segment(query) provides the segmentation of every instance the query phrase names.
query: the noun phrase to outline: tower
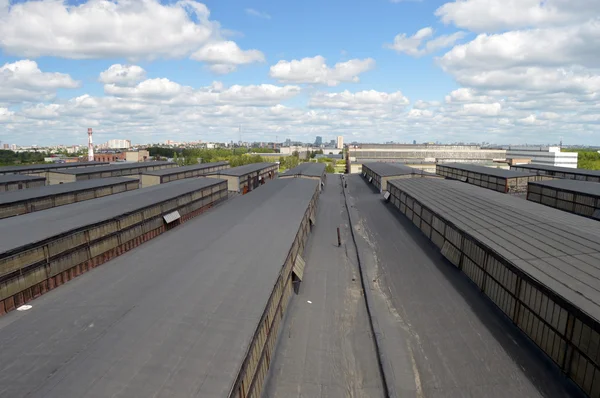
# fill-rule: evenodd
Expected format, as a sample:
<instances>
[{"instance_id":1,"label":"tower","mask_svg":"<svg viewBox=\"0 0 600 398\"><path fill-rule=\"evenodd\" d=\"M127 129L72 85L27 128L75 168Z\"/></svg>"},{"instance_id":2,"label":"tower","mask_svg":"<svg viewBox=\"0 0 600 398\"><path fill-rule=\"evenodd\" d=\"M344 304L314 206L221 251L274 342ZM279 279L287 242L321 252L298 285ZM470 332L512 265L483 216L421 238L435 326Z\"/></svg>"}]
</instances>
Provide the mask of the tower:
<instances>
[{"instance_id":1,"label":"tower","mask_svg":"<svg viewBox=\"0 0 600 398\"><path fill-rule=\"evenodd\" d=\"M92 162L93 160L94 162L94 153L92 137L92 128L88 128L88 161Z\"/></svg>"}]
</instances>

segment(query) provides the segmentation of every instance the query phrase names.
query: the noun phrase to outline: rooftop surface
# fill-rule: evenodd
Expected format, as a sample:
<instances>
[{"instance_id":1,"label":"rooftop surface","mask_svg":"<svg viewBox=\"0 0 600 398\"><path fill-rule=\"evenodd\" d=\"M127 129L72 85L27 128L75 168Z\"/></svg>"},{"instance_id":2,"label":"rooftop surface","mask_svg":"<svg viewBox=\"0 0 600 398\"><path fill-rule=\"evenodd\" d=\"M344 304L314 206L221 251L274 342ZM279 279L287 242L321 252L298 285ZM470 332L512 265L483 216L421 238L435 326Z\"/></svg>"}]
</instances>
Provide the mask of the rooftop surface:
<instances>
[{"instance_id":1,"label":"rooftop surface","mask_svg":"<svg viewBox=\"0 0 600 398\"><path fill-rule=\"evenodd\" d=\"M7 252L21 250L25 246L31 245L44 240L97 223L130 213L179 196L210 186L220 183L222 180L211 178L200 178L196 179L185 179L141 189L134 190L91 200L74 203L67 206L61 206L0 220L0 256Z\"/></svg>"},{"instance_id":2,"label":"rooftop surface","mask_svg":"<svg viewBox=\"0 0 600 398\"><path fill-rule=\"evenodd\" d=\"M491 249L527 274L595 319L600 321L600 226L598 222L552 208L455 181L436 179L408 179L389 182L411 196Z\"/></svg>"},{"instance_id":3,"label":"rooftop surface","mask_svg":"<svg viewBox=\"0 0 600 398\"><path fill-rule=\"evenodd\" d=\"M146 175L161 176L183 173L187 171L203 170L212 167L226 165L230 164L226 161L219 161L221 162L205 163L194 165L184 166L164 169L145 172L142 174Z\"/></svg>"},{"instance_id":4,"label":"rooftop surface","mask_svg":"<svg viewBox=\"0 0 600 398\"><path fill-rule=\"evenodd\" d=\"M304 162L293 168L286 171L283 175L303 175L313 177L320 177L324 175L326 166L325 163L311 162Z\"/></svg>"},{"instance_id":5,"label":"rooftop surface","mask_svg":"<svg viewBox=\"0 0 600 398\"><path fill-rule=\"evenodd\" d=\"M465 171L488 175L504 178L511 178L526 177L535 175L535 173L522 172L518 171L502 169L493 167L488 167L480 165L473 164L455 163L446 163L438 165L441 166L457 169Z\"/></svg>"},{"instance_id":6,"label":"rooftop surface","mask_svg":"<svg viewBox=\"0 0 600 398\"><path fill-rule=\"evenodd\" d=\"M152 161L148 162L138 162L118 163L112 164L91 168L87 168L64 170L56 170L57 173L65 174L78 175L99 173L103 172L112 171L132 169L153 166L167 165L174 164L173 162L163 161Z\"/></svg>"},{"instance_id":7,"label":"rooftop surface","mask_svg":"<svg viewBox=\"0 0 600 398\"><path fill-rule=\"evenodd\" d=\"M551 180L535 182L529 182L532 184L548 187L554 188L559 190L585 194L592 196L596 196L600 197L600 184L595 182L574 180L570 179L558 179L554 180Z\"/></svg>"},{"instance_id":8,"label":"rooftop surface","mask_svg":"<svg viewBox=\"0 0 600 398\"><path fill-rule=\"evenodd\" d=\"M276 163L264 162L256 163L235 167L230 168L210 173L212 175L217 175L238 176L242 176L254 172L276 165Z\"/></svg>"},{"instance_id":9,"label":"rooftop surface","mask_svg":"<svg viewBox=\"0 0 600 398\"><path fill-rule=\"evenodd\" d=\"M136 178L112 177L113 178L95 179L82 181L62 184L44 186L21 190L0 193L0 205L30 200L67 193L73 193L85 190L104 187L124 183L136 181Z\"/></svg>"},{"instance_id":10,"label":"rooftop surface","mask_svg":"<svg viewBox=\"0 0 600 398\"><path fill-rule=\"evenodd\" d=\"M27 312L13 311L0 318L0 348L3 360L0 366L0 395L13 398L32 397L59 398L105 397L228 397L247 350L318 182L305 179L283 179L274 181L246 195L237 197L182 225L30 302L33 308ZM270 228L272 221L283 218L287 220L276 228Z\"/></svg>"},{"instance_id":11,"label":"rooftop surface","mask_svg":"<svg viewBox=\"0 0 600 398\"><path fill-rule=\"evenodd\" d=\"M23 181L24 182L29 181L44 180L45 182L45 177L35 176L26 175L22 174L8 174L6 175L0 175L0 184L4 184L8 183L17 182Z\"/></svg>"},{"instance_id":12,"label":"rooftop surface","mask_svg":"<svg viewBox=\"0 0 600 398\"><path fill-rule=\"evenodd\" d=\"M510 167L515 167L529 169L533 171L537 170L541 170L557 172L573 174L577 174L591 176L595 176L600 177L600 170L591 170L575 168L562 167L546 165L534 164L525 164L521 165L515 165Z\"/></svg>"},{"instance_id":13,"label":"rooftop surface","mask_svg":"<svg viewBox=\"0 0 600 398\"><path fill-rule=\"evenodd\" d=\"M363 167L367 167L368 168L381 177L387 177L391 176L412 174L418 171L401 163L375 162L369 162L367 163L363 163Z\"/></svg>"},{"instance_id":14,"label":"rooftop surface","mask_svg":"<svg viewBox=\"0 0 600 398\"><path fill-rule=\"evenodd\" d=\"M51 170L57 168L85 167L89 167L103 165L108 165L108 162L78 162L74 163L64 163L42 164L38 164L19 166L8 166L0 167L0 173L17 173L29 171L34 170Z\"/></svg>"}]
</instances>

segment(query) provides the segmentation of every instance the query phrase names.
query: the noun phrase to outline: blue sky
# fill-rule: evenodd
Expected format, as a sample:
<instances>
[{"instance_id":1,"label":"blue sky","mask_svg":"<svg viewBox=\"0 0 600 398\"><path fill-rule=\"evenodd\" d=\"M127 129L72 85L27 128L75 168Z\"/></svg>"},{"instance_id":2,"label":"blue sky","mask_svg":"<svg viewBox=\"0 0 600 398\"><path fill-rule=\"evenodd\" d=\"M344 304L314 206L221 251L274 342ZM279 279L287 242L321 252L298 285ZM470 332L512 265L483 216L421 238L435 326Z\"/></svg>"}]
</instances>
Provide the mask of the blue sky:
<instances>
[{"instance_id":1,"label":"blue sky","mask_svg":"<svg viewBox=\"0 0 600 398\"><path fill-rule=\"evenodd\" d=\"M352 140L373 142L460 141L511 143L552 143L563 137L564 142L599 143L596 94L600 89L599 65L586 53L594 53L600 8L591 0L581 0L587 7L569 7L565 0L549 0L542 7L537 0L507 1L495 0L433 1L329 1L279 2L259 0L244 1L168 2L132 0L129 7L118 1L92 0L62 4L49 1L0 2L0 92L0 140L6 143L43 144L79 142L86 126L94 127L101 138L129 138L138 143L168 139L186 141L232 139L239 124L243 124L247 140L297 139L311 141L316 134L331 137L341 134ZM99 78L110 67L117 77ZM569 38L579 45L569 49ZM206 9L211 13L208 19L202 16ZM109 7L108 14L97 11Z\"/></svg>"}]
</instances>

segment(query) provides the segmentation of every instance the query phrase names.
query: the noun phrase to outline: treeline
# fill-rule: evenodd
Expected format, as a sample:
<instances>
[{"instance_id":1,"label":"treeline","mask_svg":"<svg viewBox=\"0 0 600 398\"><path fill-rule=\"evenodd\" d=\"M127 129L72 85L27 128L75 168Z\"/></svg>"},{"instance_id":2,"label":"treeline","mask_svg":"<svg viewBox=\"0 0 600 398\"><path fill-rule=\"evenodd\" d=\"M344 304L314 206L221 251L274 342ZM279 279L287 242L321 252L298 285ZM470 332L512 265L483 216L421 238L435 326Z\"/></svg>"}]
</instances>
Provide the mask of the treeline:
<instances>
[{"instance_id":1,"label":"treeline","mask_svg":"<svg viewBox=\"0 0 600 398\"><path fill-rule=\"evenodd\" d=\"M600 153L594 150L580 149L570 149L564 151L571 152L578 152L578 168L592 170L600 170Z\"/></svg>"},{"instance_id":2,"label":"treeline","mask_svg":"<svg viewBox=\"0 0 600 398\"><path fill-rule=\"evenodd\" d=\"M25 164L44 163L44 158L49 155L44 152L19 152L19 153L9 150L0 150L0 165L6 166L13 165Z\"/></svg>"}]
</instances>

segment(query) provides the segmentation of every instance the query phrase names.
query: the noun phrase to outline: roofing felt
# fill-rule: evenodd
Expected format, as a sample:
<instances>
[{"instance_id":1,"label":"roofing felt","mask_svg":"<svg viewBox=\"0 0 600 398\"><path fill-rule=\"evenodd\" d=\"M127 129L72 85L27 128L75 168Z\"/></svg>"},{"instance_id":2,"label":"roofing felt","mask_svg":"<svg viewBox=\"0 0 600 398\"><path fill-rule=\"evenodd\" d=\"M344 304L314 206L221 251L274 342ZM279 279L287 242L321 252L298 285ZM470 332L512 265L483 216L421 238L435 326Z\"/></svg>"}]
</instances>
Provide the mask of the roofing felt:
<instances>
[{"instance_id":1,"label":"roofing felt","mask_svg":"<svg viewBox=\"0 0 600 398\"><path fill-rule=\"evenodd\" d=\"M37 181L41 180L45 181L45 177L25 175L23 174L9 174L5 175L0 175L0 184L5 184L9 183L20 182Z\"/></svg>"},{"instance_id":2,"label":"roofing felt","mask_svg":"<svg viewBox=\"0 0 600 398\"><path fill-rule=\"evenodd\" d=\"M74 193L91 189L106 187L119 184L135 182L137 178L113 177L112 178L96 179L82 181L62 184L50 185L21 190L12 191L0 193L0 206L12 203L36 199L63 194Z\"/></svg>"},{"instance_id":3,"label":"roofing felt","mask_svg":"<svg viewBox=\"0 0 600 398\"><path fill-rule=\"evenodd\" d=\"M26 312L13 311L0 318L0 347L4 366L0 375L0 393L9 397L79 398L97 396L148 397L153 396L186 397L225 397L229 394L269 298L318 183L308 179L283 179L274 181L243 196L239 196L113 260L30 303L34 307ZM272 221L283 219L287 221L272 229Z\"/></svg>"},{"instance_id":4,"label":"roofing felt","mask_svg":"<svg viewBox=\"0 0 600 398\"><path fill-rule=\"evenodd\" d=\"M64 168L93 167L103 165L108 165L108 162L78 162L74 163L61 163L43 164L39 164L20 166L10 166L0 167L0 174L5 173L16 173L29 172L39 170L50 170L59 168L63 169Z\"/></svg>"},{"instance_id":5,"label":"roofing felt","mask_svg":"<svg viewBox=\"0 0 600 398\"><path fill-rule=\"evenodd\" d=\"M207 169L212 167L228 165L230 163L226 161L219 161L221 162L205 163L195 165L183 166L157 170L151 171L143 172L144 175L163 176L168 175L172 175L186 172L191 171Z\"/></svg>"},{"instance_id":6,"label":"roofing felt","mask_svg":"<svg viewBox=\"0 0 600 398\"><path fill-rule=\"evenodd\" d=\"M596 221L560 210L474 186L455 181L439 179L404 179L389 182L411 196L502 257L527 274L595 319L600 321L600 224Z\"/></svg>"},{"instance_id":7,"label":"roofing felt","mask_svg":"<svg viewBox=\"0 0 600 398\"><path fill-rule=\"evenodd\" d=\"M311 162L304 162L293 168L286 171L283 175L302 175L312 177L320 177L324 175L326 166L325 163Z\"/></svg>"},{"instance_id":8,"label":"roofing felt","mask_svg":"<svg viewBox=\"0 0 600 398\"><path fill-rule=\"evenodd\" d=\"M64 170L57 170L56 173L75 175L93 174L98 173L114 171L134 169L154 166L169 165L174 165L174 162L162 161L150 161L148 162L138 162L118 163L102 166L91 168L87 168Z\"/></svg>"},{"instance_id":9,"label":"roofing felt","mask_svg":"<svg viewBox=\"0 0 600 398\"><path fill-rule=\"evenodd\" d=\"M397 176L402 175L413 174L418 171L401 163L374 162L369 163L363 163L363 167L367 167L368 168L381 177Z\"/></svg>"},{"instance_id":10,"label":"roofing felt","mask_svg":"<svg viewBox=\"0 0 600 398\"><path fill-rule=\"evenodd\" d=\"M546 165L536 164L523 164L521 165L510 166L512 167L521 168L532 170L530 171L534 172L537 170L549 171L553 172L574 174L579 175L593 176L600 177L600 170L591 170L575 168L562 167Z\"/></svg>"},{"instance_id":11,"label":"roofing felt","mask_svg":"<svg viewBox=\"0 0 600 398\"><path fill-rule=\"evenodd\" d=\"M513 178L526 177L535 175L535 173L523 172L516 171L503 169L492 167L488 167L474 164L452 163L446 163L438 165L445 167L471 172L498 177L505 178Z\"/></svg>"},{"instance_id":12,"label":"roofing felt","mask_svg":"<svg viewBox=\"0 0 600 398\"><path fill-rule=\"evenodd\" d=\"M220 175L235 176L239 177L250 173L259 171L269 167L276 166L276 163L264 162L256 163L225 169L211 173L211 175Z\"/></svg>"},{"instance_id":13,"label":"roofing felt","mask_svg":"<svg viewBox=\"0 0 600 398\"><path fill-rule=\"evenodd\" d=\"M570 179L557 179L553 180L549 180L536 182L531 182L529 183L545 187L548 187L563 191L567 191L575 193L580 193L592 196L596 196L600 197L600 184L595 182L574 180Z\"/></svg>"},{"instance_id":14,"label":"roofing felt","mask_svg":"<svg viewBox=\"0 0 600 398\"><path fill-rule=\"evenodd\" d=\"M208 186L219 184L222 180L211 178L198 178L194 179L184 179L169 183L130 191L95 199L52 208L42 211L25 214L18 217L5 218L0 220L0 256L9 251L18 250L25 246L31 245L59 235L134 212L161 202L196 191Z\"/></svg>"}]
</instances>

